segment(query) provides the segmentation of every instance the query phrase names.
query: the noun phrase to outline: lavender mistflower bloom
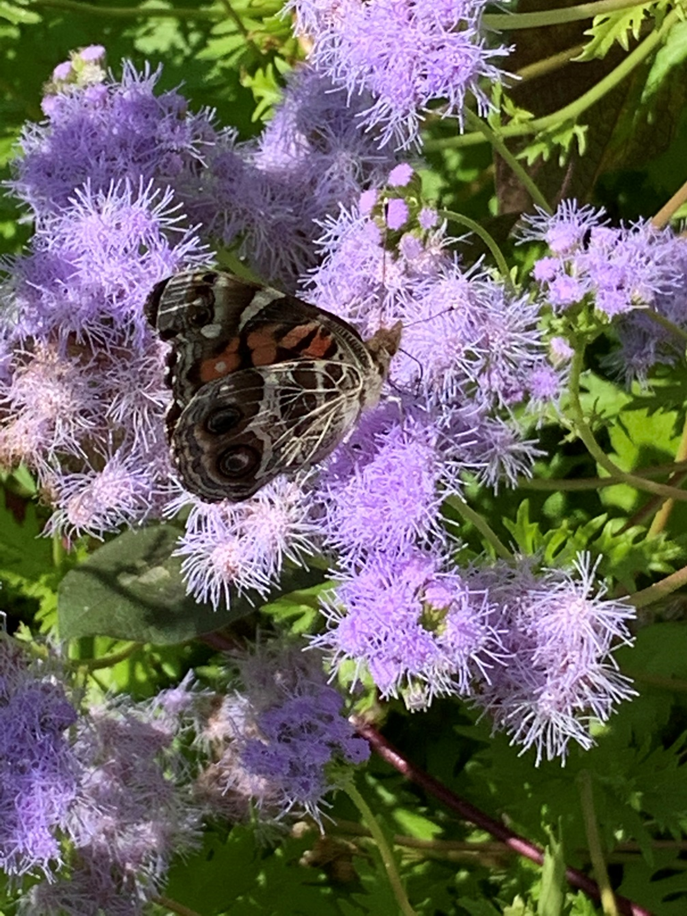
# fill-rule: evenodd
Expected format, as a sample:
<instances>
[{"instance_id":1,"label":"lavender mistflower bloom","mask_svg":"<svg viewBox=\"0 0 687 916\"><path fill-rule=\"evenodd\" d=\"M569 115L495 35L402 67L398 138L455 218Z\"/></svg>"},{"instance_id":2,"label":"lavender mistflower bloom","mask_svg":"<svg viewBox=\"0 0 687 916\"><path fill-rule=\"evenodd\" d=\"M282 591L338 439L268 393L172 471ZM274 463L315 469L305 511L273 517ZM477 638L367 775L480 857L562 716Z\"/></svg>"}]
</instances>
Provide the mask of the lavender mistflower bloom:
<instances>
[{"instance_id":1,"label":"lavender mistflower bloom","mask_svg":"<svg viewBox=\"0 0 687 916\"><path fill-rule=\"evenodd\" d=\"M476 697L476 703L490 715L496 729L503 729L525 750L534 746L537 764L542 759L565 758L571 739L588 749L594 742L587 729L592 718L605 722L619 702L633 695L629 680L618 672L613 653L620 645L632 643L627 622L634 617L634 609L625 602L606 598L604 588L594 585L595 568L584 553L576 561L576 576L560 570L548 570L537 576L525 561L515 568L503 563L475 572L470 581L474 587L484 587L495 606L493 620L498 621L507 657L502 665L493 667Z\"/></svg>"},{"instance_id":2,"label":"lavender mistflower bloom","mask_svg":"<svg viewBox=\"0 0 687 916\"><path fill-rule=\"evenodd\" d=\"M656 363L673 363L683 354L679 336L651 319L651 313L655 312L683 330L687 327L687 311L684 306L687 283L687 242L670 229L658 230L647 221L617 228L608 226L603 211L579 206L573 201L563 201L553 215L539 214L525 218L528 225L522 234L523 240L541 240L546 242L551 252L534 263L533 277L540 285L555 311L564 311L589 301L606 321L615 319L622 348L609 359L611 365L623 372L628 382L637 379L643 380Z\"/></svg>"},{"instance_id":3,"label":"lavender mistflower bloom","mask_svg":"<svg viewBox=\"0 0 687 916\"><path fill-rule=\"evenodd\" d=\"M394 140L400 147L418 143L418 132L424 116L431 110L438 110L442 116L456 116L461 122L466 96L473 95L483 112L489 105L487 97L480 87L481 78L496 82L502 75L492 60L507 53L506 48L489 49L481 32L481 19L485 4L484 0L450 0L439 5L431 0L348 0L324 3L319 0L290 0L285 9L295 10L297 31L313 40L311 60L315 67L345 89L350 100L363 93L372 95L372 102L362 114L361 123L368 127L381 127L383 144ZM441 107L433 108L433 102L442 102Z\"/></svg>"},{"instance_id":4,"label":"lavender mistflower bloom","mask_svg":"<svg viewBox=\"0 0 687 916\"><path fill-rule=\"evenodd\" d=\"M200 263L206 256L196 235L184 228L171 191L157 192L150 182L134 187L125 181L96 192L90 183L76 191L70 203L57 213L48 212L38 225L30 253L15 262L5 290L13 305L2 317L6 340L13 350L9 367L13 373L0 388L4 426L0 440L0 455L12 464L22 460L36 471L39 484L59 510L53 518L51 531L63 524L72 532L88 531L97 535L160 510L168 471L161 419L168 396L163 383L163 353L142 315L142 305L152 284L184 263ZM136 384L131 385L131 371L137 371Z\"/></svg>"},{"instance_id":5,"label":"lavender mistflower bloom","mask_svg":"<svg viewBox=\"0 0 687 916\"><path fill-rule=\"evenodd\" d=\"M356 681L367 669L383 697L402 695L412 709L427 707L436 696L465 695L475 674L489 670L502 651L499 634L490 621L489 595L482 589L472 589L460 574L442 569L443 561L437 553L406 550L372 555L359 570L347 572L323 610L329 622L328 631L312 641L330 654L336 668L346 661L354 662Z\"/></svg>"},{"instance_id":6,"label":"lavender mistflower bloom","mask_svg":"<svg viewBox=\"0 0 687 916\"><path fill-rule=\"evenodd\" d=\"M317 263L315 241L320 231L317 223L343 206L351 205L368 185L382 182L397 158L393 150L381 150L376 132L364 131L357 118L364 105L365 98L347 100L344 92L336 90L330 79L305 64L291 74L273 116L258 139L234 147L218 144L206 154L207 164L202 186L195 195L184 196L188 213L204 225L206 232L229 244L241 237L240 254L246 257L262 279L295 288L298 278Z\"/></svg>"},{"instance_id":7,"label":"lavender mistflower bloom","mask_svg":"<svg viewBox=\"0 0 687 916\"><path fill-rule=\"evenodd\" d=\"M438 485L442 478L442 464L437 442L438 434L433 425L402 411L402 405L391 405L386 409L362 418L352 437L338 449L322 473L317 492L323 507L322 529L329 544L346 557L359 556L374 550L402 550L415 544L441 539L440 509L442 500Z\"/></svg>"},{"instance_id":8,"label":"lavender mistflower bloom","mask_svg":"<svg viewBox=\"0 0 687 916\"><path fill-rule=\"evenodd\" d=\"M389 229L393 231L401 229L407 223L409 216L409 210L407 205L403 199L393 199L388 202L386 217L386 222Z\"/></svg>"},{"instance_id":9,"label":"lavender mistflower bloom","mask_svg":"<svg viewBox=\"0 0 687 916\"><path fill-rule=\"evenodd\" d=\"M241 688L226 696L208 726L206 738L216 748L224 744L222 755L205 773L204 784L209 796L219 792L217 805L233 812L234 817L246 814L249 801L265 816L280 819L289 814L300 817L305 811L319 822L327 794L337 789L349 765L363 762L370 755L367 743L355 734L343 711L343 699L337 691L326 683L319 653L304 654L299 647L278 645L260 648L252 655L237 659Z\"/></svg>"},{"instance_id":10,"label":"lavender mistflower bloom","mask_svg":"<svg viewBox=\"0 0 687 916\"><path fill-rule=\"evenodd\" d=\"M28 252L5 267L10 275L3 288L3 310L0 320L3 342L3 369L0 392L3 427L0 436L0 456L10 465L23 461L37 473L39 487L58 509L49 529L97 534L160 513L169 490L167 449L161 421L169 396L163 381L164 352L142 315L142 305L155 282L181 268L206 263L207 254L173 189L165 182L172 173L183 190L198 170L200 150L216 136L207 114L187 115L183 98L174 92L157 97L152 93L159 74L139 75L127 65L121 83L65 86L54 94L47 122L26 129L22 139L23 157L15 163L14 191L32 210L37 227ZM99 48L86 53L86 62L99 58Z\"/></svg>"},{"instance_id":11,"label":"lavender mistflower bloom","mask_svg":"<svg viewBox=\"0 0 687 916\"><path fill-rule=\"evenodd\" d=\"M55 534L63 532L71 536L84 533L99 537L124 523L131 523L144 520L147 515L153 511L160 494L155 491L154 483L144 464L144 455L128 454L121 448L105 464L101 470L55 476L54 491L51 495L55 509L45 529L45 534ZM51 479L49 473L45 478L46 487L50 487Z\"/></svg>"},{"instance_id":12,"label":"lavender mistflower bloom","mask_svg":"<svg viewBox=\"0 0 687 916\"><path fill-rule=\"evenodd\" d=\"M71 807L69 823L70 846L75 856L68 872L59 872L54 880L36 885L22 902L22 916L48 916L66 913L81 916L95 916L104 912L111 916L140 916L151 896L158 892L172 856L194 847L199 834L200 808L190 799L190 782L181 752L172 745L195 701L191 684L185 682L175 689L173 702L165 701L164 692L152 702L135 705L124 698L93 709L79 721L74 751L82 769L78 796ZM180 692L191 697L182 703Z\"/></svg>"},{"instance_id":13,"label":"lavender mistflower bloom","mask_svg":"<svg viewBox=\"0 0 687 916\"><path fill-rule=\"evenodd\" d=\"M174 90L155 96L153 91L162 71L151 72L148 68L140 75L130 63L125 62L121 83L112 81L91 87L67 86L56 95L51 96L47 123L27 126L20 140L23 156L14 163L15 179L9 184L16 196L25 202L38 218L66 207L75 190L89 182L93 193L102 192L125 178L133 186L155 179L161 188L194 175L198 170L206 144L217 136L207 110L194 114L188 111L185 99Z\"/></svg>"},{"instance_id":14,"label":"lavender mistflower bloom","mask_svg":"<svg viewBox=\"0 0 687 916\"><path fill-rule=\"evenodd\" d=\"M64 862L58 839L59 831L66 829L79 788L80 765L70 745L68 731L77 719L76 711L69 701L63 685L40 663L30 661L24 649L7 636L0 635L0 865L6 874L17 875L43 873L49 876L53 867Z\"/></svg>"},{"instance_id":15,"label":"lavender mistflower bloom","mask_svg":"<svg viewBox=\"0 0 687 916\"><path fill-rule=\"evenodd\" d=\"M214 606L223 601L229 606L232 587L239 591L256 590L264 597L278 580L284 559L300 564L305 555L315 553L318 545L318 528L312 518L311 503L296 482L279 478L258 492L254 498L240 504L208 504L193 500L184 535L180 538L177 554L184 557L182 568L189 591L201 602L210 601ZM176 509L182 503L178 500L171 504L170 510Z\"/></svg>"}]
</instances>

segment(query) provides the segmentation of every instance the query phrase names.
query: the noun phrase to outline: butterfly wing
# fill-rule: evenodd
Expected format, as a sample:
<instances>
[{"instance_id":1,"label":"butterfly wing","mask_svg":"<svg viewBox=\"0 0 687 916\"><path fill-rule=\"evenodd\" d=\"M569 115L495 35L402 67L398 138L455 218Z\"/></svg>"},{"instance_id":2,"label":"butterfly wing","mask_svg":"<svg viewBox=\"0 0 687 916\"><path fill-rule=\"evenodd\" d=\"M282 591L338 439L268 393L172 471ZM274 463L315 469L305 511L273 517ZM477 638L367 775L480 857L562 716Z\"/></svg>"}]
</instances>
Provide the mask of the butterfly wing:
<instances>
[{"instance_id":1,"label":"butterfly wing","mask_svg":"<svg viewBox=\"0 0 687 916\"><path fill-rule=\"evenodd\" d=\"M244 369L300 359L324 359L351 358L352 350L366 363L365 345L357 332L345 322L297 298L274 289L243 280L226 272L209 270L204 272L188 272L175 275L157 284L146 301L145 314L162 339L172 344L167 370L167 380L179 410L183 409L197 392L207 383Z\"/></svg>"},{"instance_id":2,"label":"butterfly wing","mask_svg":"<svg viewBox=\"0 0 687 916\"><path fill-rule=\"evenodd\" d=\"M360 413L366 377L355 365L321 360L300 360L243 370L209 383L203 390L203 397L193 399L181 413L172 435L172 454L185 487L206 501L215 502L225 499L239 501L249 497L280 473L292 474L321 460L329 454L351 429Z\"/></svg>"}]
</instances>

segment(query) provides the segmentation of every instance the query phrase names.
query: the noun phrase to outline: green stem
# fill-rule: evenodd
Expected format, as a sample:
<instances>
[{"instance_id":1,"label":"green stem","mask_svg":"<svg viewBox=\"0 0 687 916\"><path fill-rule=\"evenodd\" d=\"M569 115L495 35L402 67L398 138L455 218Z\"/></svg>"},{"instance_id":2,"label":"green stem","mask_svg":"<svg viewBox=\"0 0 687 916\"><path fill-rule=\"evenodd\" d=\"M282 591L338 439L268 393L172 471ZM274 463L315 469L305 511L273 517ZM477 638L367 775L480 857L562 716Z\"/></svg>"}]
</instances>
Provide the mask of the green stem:
<instances>
[{"instance_id":1,"label":"green stem","mask_svg":"<svg viewBox=\"0 0 687 916\"><path fill-rule=\"evenodd\" d=\"M53 564L56 570L61 571L66 560L67 552L64 546L62 535L58 533L54 533L52 536L52 558Z\"/></svg>"},{"instance_id":2,"label":"green stem","mask_svg":"<svg viewBox=\"0 0 687 916\"><path fill-rule=\"evenodd\" d=\"M658 211L651 221L653 226L660 229L667 225L677 211L687 200L687 182L685 182L663 207Z\"/></svg>"},{"instance_id":3,"label":"green stem","mask_svg":"<svg viewBox=\"0 0 687 916\"><path fill-rule=\"evenodd\" d=\"M250 35L249 31L243 22L240 16L235 10L229 0L221 0L223 6L228 16L235 24L239 33L243 36L247 44L258 58L262 56L262 51Z\"/></svg>"},{"instance_id":4,"label":"green stem","mask_svg":"<svg viewBox=\"0 0 687 916\"><path fill-rule=\"evenodd\" d=\"M235 10L229 0L221 0L223 6L227 14L236 26L238 31L248 40L249 33L241 18Z\"/></svg>"},{"instance_id":5,"label":"green stem","mask_svg":"<svg viewBox=\"0 0 687 916\"><path fill-rule=\"evenodd\" d=\"M660 581L624 599L628 603L636 608L640 608L648 606L660 600L678 589L687 583L687 565L679 570Z\"/></svg>"},{"instance_id":6,"label":"green stem","mask_svg":"<svg viewBox=\"0 0 687 916\"><path fill-rule=\"evenodd\" d=\"M580 44L524 66L516 71L516 75L519 79L519 84L551 73L565 66L584 51L585 45Z\"/></svg>"},{"instance_id":7,"label":"green stem","mask_svg":"<svg viewBox=\"0 0 687 916\"><path fill-rule=\"evenodd\" d=\"M473 232L481 238L493 256L499 270L504 279L510 284L510 274L507 262L499 247L491 235L479 223L464 215L450 210L438 210L439 216L451 222L457 223L464 226Z\"/></svg>"},{"instance_id":8,"label":"green stem","mask_svg":"<svg viewBox=\"0 0 687 916\"><path fill-rule=\"evenodd\" d=\"M570 479L566 478L518 478L517 484L518 488L546 491L575 491L594 490L625 482L625 474L600 477ZM676 476L687 471L687 461L677 461L669 464L647 467L638 470L635 476L643 478L664 474Z\"/></svg>"},{"instance_id":9,"label":"green stem","mask_svg":"<svg viewBox=\"0 0 687 916\"><path fill-rule=\"evenodd\" d=\"M349 780L344 789L360 812L364 823L367 827L377 846L391 887L401 912L405 916L416 916L415 912L410 905L403 887L393 854L380 827L372 811L353 784L352 780Z\"/></svg>"},{"instance_id":10,"label":"green stem","mask_svg":"<svg viewBox=\"0 0 687 916\"><path fill-rule=\"evenodd\" d=\"M493 148L507 164L531 196L532 200L550 214L554 212L541 191L514 154L510 152L503 141L484 120L468 109L465 113L465 119L467 123L481 132L491 144Z\"/></svg>"},{"instance_id":11,"label":"green stem","mask_svg":"<svg viewBox=\"0 0 687 916\"><path fill-rule=\"evenodd\" d=\"M94 16L130 19L135 18L163 18L186 19L201 19L217 21L221 19L221 15L217 10L192 8L131 7L97 6L75 0L35 0L31 5L32 9L50 8Z\"/></svg>"},{"instance_id":12,"label":"green stem","mask_svg":"<svg viewBox=\"0 0 687 916\"><path fill-rule=\"evenodd\" d=\"M178 916L202 916L198 912L187 907L171 898L161 895L155 895L150 899L155 903L166 908L170 911Z\"/></svg>"},{"instance_id":13,"label":"green stem","mask_svg":"<svg viewBox=\"0 0 687 916\"><path fill-rule=\"evenodd\" d=\"M530 136L559 126L566 121L574 121L584 112L615 88L661 44L672 27L679 19L681 13L680 9L674 9L666 17L661 27L655 30L639 45L613 70L575 101L548 115L527 121L508 124L498 129L498 135L503 138ZM486 141L481 131L442 139L428 140L424 143L424 149L429 151L478 145Z\"/></svg>"},{"instance_id":14,"label":"green stem","mask_svg":"<svg viewBox=\"0 0 687 916\"><path fill-rule=\"evenodd\" d=\"M484 538L493 548L497 556L501 558L509 561L513 559L512 554L499 538L483 517L469 506L459 495L455 494L447 498L447 503L458 511L463 517L474 525Z\"/></svg>"},{"instance_id":15,"label":"green stem","mask_svg":"<svg viewBox=\"0 0 687 916\"><path fill-rule=\"evenodd\" d=\"M687 332L657 312L651 309L642 309L638 314L644 315L655 323L659 325L679 339L683 344L687 342Z\"/></svg>"},{"instance_id":16,"label":"green stem","mask_svg":"<svg viewBox=\"0 0 687 916\"><path fill-rule=\"evenodd\" d=\"M599 887L602 909L605 916L618 916L618 910L614 894L609 879L603 852L594 805L591 775L588 770L582 770L578 775L577 779L589 851L595 878Z\"/></svg>"},{"instance_id":17,"label":"green stem","mask_svg":"<svg viewBox=\"0 0 687 916\"><path fill-rule=\"evenodd\" d=\"M141 648L140 644L136 642L132 642L118 652L92 659L74 661L72 664L82 670L90 672L103 668L112 667L120 662L125 660L129 657L136 651Z\"/></svg>"},{"instance_id":18,"label":"green stem","mask_svg":"<svg viewBox=\"0 0 687 916\"><path fill-rule=\"evenodd\" d=\"M687 681L681 679L644 673L635 673L627 670L623 667L622 673L631 678L633 681L646 684L650 686L675 692L687 692Z\"/></svg>"},{"instance_id":19,"label":"green stem","mask_svg":"<svg viewBox=\"0 0 687 916\"><path fill-rule=\"evenodd\" d=\"M579 383L584 359L584 349L579 343L572 361L569 388L571 412L577 434L593 458L611 477L618 478L618 482L626 483L640 490L675 499L681 501L687 501L687 491L666 484L662 484L639 477L629 472L625 472L612 461L601 449L585 419L580 399Z\"/></svg>"},{"instance_id":20,"label":"green stem","mask_svg":"<svg viewBox=\"0 0 687 916\"><path fill-rule=\"evenodd\" d=\"M583 20L629 8L643 6L634 0L596 0L592 2L561 9L544 10L537 12L498 14L486 14L481 18L485 27L500 30L508 30L534 28L544 26L552 26L564 23Z\"/></svg>"},{"instance_id":21,"label":"green stem","mask_svg":"<svg viewBox=\"0 0 687 916\"><path fill-rule=\"evenodd\" d=\"M656 511L648 532L649 537L656 536L664 530L668 522L674 506L674 500L666 500L661 504L661 498L654 496L650 502L647 514ZM687 415L683 423L681 438L676 454L676 463L687 459ZM669 485L677 485L683 482L685 478L684 472L672 474L668 481Z\"/></svg>"}]
</instances>

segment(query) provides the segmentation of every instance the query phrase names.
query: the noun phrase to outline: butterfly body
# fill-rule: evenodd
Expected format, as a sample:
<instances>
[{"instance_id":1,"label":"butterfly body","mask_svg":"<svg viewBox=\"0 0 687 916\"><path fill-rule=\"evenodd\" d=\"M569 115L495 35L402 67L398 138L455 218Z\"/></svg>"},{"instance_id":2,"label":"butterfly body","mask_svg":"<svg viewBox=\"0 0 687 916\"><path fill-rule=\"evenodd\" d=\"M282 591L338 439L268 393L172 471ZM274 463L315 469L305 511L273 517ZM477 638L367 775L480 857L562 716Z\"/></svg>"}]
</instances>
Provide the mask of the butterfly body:
<instances>
[{"instance_id":1,"label":"butterfly body","mask_svg":"<svg viewBox=\"0 0 687 916\"><path fill-rule=\"evenodd\" d=\"M376 404L400 339L400 325L381 330L366 342L349 323L293 296L243 280L226 272L209 270L179 274L157 284L147 300L145 314L161 338L172 345L166 374L174 398L166 419L172 455L186 489L208 502L245 500L280 473L292 474L321 461L351 432L362 410Z\"/></svg>"}]
</instances>

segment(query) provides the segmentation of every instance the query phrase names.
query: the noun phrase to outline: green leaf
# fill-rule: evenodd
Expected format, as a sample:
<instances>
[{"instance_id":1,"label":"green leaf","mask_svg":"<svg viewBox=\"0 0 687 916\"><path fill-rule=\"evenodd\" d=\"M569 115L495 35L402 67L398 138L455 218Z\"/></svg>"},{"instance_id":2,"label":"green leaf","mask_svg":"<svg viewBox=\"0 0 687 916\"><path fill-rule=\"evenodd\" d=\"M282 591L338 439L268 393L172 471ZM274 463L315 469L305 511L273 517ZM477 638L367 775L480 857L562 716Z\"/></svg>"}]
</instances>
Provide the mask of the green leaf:
<instances>
[{"instance_id":1,"label":"green leaf","mask_svg":"<svg viewBox=\"0 0 687 916\"><path fill-rule=\"evenodd\" d=\"M218 629L254 611L264 601L256 593L232 597L231 608L214 610L211 604L200 604L187 593L181 571L182 557L173 556L180 531L171 525L159 525L136 531L127 531L96 551L83 563L69 572L61 582L58 597L59 632L63 639L97 635L106 635L121 639L162 644L178 643ZM283 573L283 588L275 589L275 594L311 585L323 574L300 568Z\"/></svg>"},{"instance_id":2,"label":"green leaf","mask_svg":"<svg viewBox=\"0 0 687 916\"><path fill-rule=\"evenodd\" d=\"M170 870L165 895L194 910L209 916L226 912L230 899L234 900L247 893L257 884L260 872L260 856L254 832L245 827L237 825L233 827L225 842L212 832L207 832L203 838L203 847L196 854L175 862ZM231 874L231 895L227 893L226 878Z\"/></svg>"},{"instance_id":3,"label":"green leaf","mask_svg":"<svg viewBox=\"0 0 687 916\"><path fill-rule=\"evenodd\" d=\"M23 24L28 25L40 22L42 18L38 13L18 5L7 2L0 2L0 18L5 19L14 24Z\"/></svg>"},{"instance_id":4,"label":"green leaf","mask_svg":"<svg viewBox=\"0 0 687 916\"><path fill-rule=\"evenodd\" d=\"M652 3L645 6L636 6L595 17L591 28L584 33L592 38L582 53L575 60L580 61L587 61L597 58L602 58L606 56L616 42L626 51L629 51L630 36L636 41L640 34L646 11L651 8Z\"/></svg>"},{"instance_id":5,"label":"green leaf","mask_svg":"<svg viewBox=\"0 0 687 916\"><path fill-rule=\"evenodd\" d=\"M52 544L50 539L40 537L41 526L38 521L35 507L31 502L22 503L25 511L24 519L20 523L15 516L6 506L0 507L0 579L11 583L25 594L30 595L35 594L45 576L55 574L52 559Z\"/></svg>"}]
</instances>

